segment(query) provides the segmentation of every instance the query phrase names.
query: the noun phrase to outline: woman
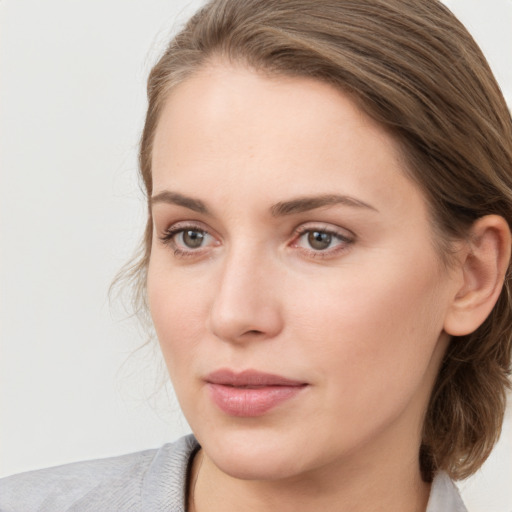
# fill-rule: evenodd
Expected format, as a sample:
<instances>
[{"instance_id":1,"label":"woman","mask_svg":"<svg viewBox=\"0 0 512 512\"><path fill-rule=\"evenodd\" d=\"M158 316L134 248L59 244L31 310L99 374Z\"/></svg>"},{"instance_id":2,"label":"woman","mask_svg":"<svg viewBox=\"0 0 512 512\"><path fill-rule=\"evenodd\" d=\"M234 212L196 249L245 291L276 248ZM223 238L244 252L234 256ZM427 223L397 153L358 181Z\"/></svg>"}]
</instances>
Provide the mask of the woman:
<instances>
[{"instance_id":1,"label":"woman","mask_svg":"<svg viewBox=\"0 0 512 512\"><path fill-rule=\"evenodd\" d=\"M141 299L146 298L171 379L194 435L155 451L41 471L6 479L0 488L0 510L328 510L459 511L465 508L450 480L474 474L488 455L501 430L511 353L509 287L512 208L512 120L480 49L448 10L436 1L400 0L309 1L213 0L174 39L150 75L148 112L140 149L141 172L148 198L148 218L143 254L134 269Z\"/></svg>"}]
</instances>

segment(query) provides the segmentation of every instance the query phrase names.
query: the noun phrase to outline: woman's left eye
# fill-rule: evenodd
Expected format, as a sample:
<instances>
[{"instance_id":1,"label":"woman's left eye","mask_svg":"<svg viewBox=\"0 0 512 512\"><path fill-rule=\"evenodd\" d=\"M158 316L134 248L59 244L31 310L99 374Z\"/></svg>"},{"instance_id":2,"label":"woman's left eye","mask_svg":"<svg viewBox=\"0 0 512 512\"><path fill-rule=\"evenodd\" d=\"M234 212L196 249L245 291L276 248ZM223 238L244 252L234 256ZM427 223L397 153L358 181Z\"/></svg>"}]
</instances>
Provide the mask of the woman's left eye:
<instances>
[{"instance_id":1,"label":"woman's left eye","mask_svg":"<svg viewBox=\"0 0 512 512\"><path fill-rule=\"evenodd\" d=\"M353 238L344 235L329 229L305 228L300 231L292 246L294 246L308 251L312 253L331 253L346 249L353 241Z\"/></svg>"}]
</instances>

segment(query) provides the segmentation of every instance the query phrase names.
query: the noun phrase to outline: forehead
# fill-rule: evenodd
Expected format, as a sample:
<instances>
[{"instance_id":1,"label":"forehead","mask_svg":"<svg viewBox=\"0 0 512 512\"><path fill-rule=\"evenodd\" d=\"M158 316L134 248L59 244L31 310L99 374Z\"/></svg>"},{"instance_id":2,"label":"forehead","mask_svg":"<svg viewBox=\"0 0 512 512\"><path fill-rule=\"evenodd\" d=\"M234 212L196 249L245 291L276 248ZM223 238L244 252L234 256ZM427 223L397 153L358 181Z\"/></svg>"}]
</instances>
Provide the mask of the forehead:
<instances>
[{"instance_id":1,"label":"forehead","mask_svg":"<svg viewBox=\"0 0 512 512\"><path fill-rule=\"evenodd\" d=\"M380 202L398 204L408 200L424 202L418 189L405 175L397 145L389 133L360 110L348 96L330 85L313 79L264 75L246 67L216 63L201 70L174 88L166 101L155 135L152 160L154 195L165 188L189 193L192 188L198 193L214 192L217 197L237 195L248 200L258 197L276 201L282 200L281 194L298 195L334 192L355 195L379 208Z\"/></svg>"},{"instance_id":2,"label":"forehead","mask_svg":"<svg viewBox=\"0 0 512 512\"><path fill-rule=\"evenodd\" d=\"M152 162L158 163L161 149L171 141L179 141L179 150L191 130L200 138L202 144L209 143L218 148L232 149L235 143L249 145L256 142L266 142L265 146L257 149L274 149L277 144L284 151L290 149L300 152L299 142L306 141L311 144L327 145L333 141L325 136L325 129L336 127L336 133L331 134L339 140L349 137L361 140L359 131L364 131L375 138L385 135L381 127L360 111L348 97L332 86L323 82L307 78L265 75L247 67L216 63L203 68L172 89L164 107L157 130ZM203 149L210 149L208 144Z\"/></svg>"}]
</instances>

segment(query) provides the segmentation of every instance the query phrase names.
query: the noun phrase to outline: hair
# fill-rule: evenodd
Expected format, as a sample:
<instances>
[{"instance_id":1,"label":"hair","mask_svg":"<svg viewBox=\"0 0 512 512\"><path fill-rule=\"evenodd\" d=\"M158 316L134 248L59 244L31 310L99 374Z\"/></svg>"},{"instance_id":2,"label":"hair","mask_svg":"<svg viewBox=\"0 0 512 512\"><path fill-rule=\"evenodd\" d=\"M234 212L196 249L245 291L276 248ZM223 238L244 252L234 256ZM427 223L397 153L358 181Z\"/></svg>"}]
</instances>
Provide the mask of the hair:
<instances>
[{"instance_id":1,"label":"hair","mask_svg":"<svg viewBox=\"0 0 512 512\"><path fill-rule=\"evenodd\" d=\"M441 260L449 263L451 242L465 238L475 220L487 214L499 214L512 226L512 120L501 92L481 51L466 29L444 5L435 0L213 0L200 9L173 39L151 72L148 81L148 109L140 146L140 173L148 198L152 192L151 158L153 141L162 108L171 89L209 63L218 58L276 76L308 77L329 83L350 96L363 111L391 133L400 147L405 163L405 171L423 192L429 205ZM444 470L454 479L464 478L475 472L487 458L500 434L507 398L512 346L511 272L509 267L501 294L491 314L474 333L451 340L434 386L424 421L419 461L424 480L430 481L435 471ZM144 304L146 277L152 239L152 219L150 210L141 252L132 269L137 301Z\"/></svg>"}]
</instances>

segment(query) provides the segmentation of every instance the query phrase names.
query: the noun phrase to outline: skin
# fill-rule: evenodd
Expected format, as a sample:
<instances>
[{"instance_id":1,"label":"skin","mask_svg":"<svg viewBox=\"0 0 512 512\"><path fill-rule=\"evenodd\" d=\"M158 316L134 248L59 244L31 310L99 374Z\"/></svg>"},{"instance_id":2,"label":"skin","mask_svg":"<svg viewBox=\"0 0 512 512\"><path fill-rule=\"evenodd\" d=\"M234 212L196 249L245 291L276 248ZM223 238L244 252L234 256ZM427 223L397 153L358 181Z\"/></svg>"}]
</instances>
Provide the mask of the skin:
<instances>
[{"instance_id":1,"label":"skin","mask_svg":"<svg viewBox=\"0 0 512 512\"><path fill-rule=\"evenodd\" d=\"M463 270L443 265L434 245L434 232L423 193L405 175L395 140L382 128L362 113L346 95L326 84L302 78L268 77L241 66L218 62L204 68L173 89L162 112L153 148L153 241L147 283L151 314L171 378L185 415L202 448L192 467L189 509L202 511L253 510L425 511L429 488L420 478L418 458L422 423L433 383L450 337L444 327L463 283ZM231 417L219 409L211 399L203 378L219 368L259 370L308 383L296 397L255 418ZM341 194L367 206L348 201L276 215L277 205L300 198ZM307 235L314 231L332 233L327 249L313 248ZM180 228L203 235L198 247L190 247ZM209 211L199 211L197 203L183 201L181 195L199 202Z\"/></svg>"}]
</instances>

